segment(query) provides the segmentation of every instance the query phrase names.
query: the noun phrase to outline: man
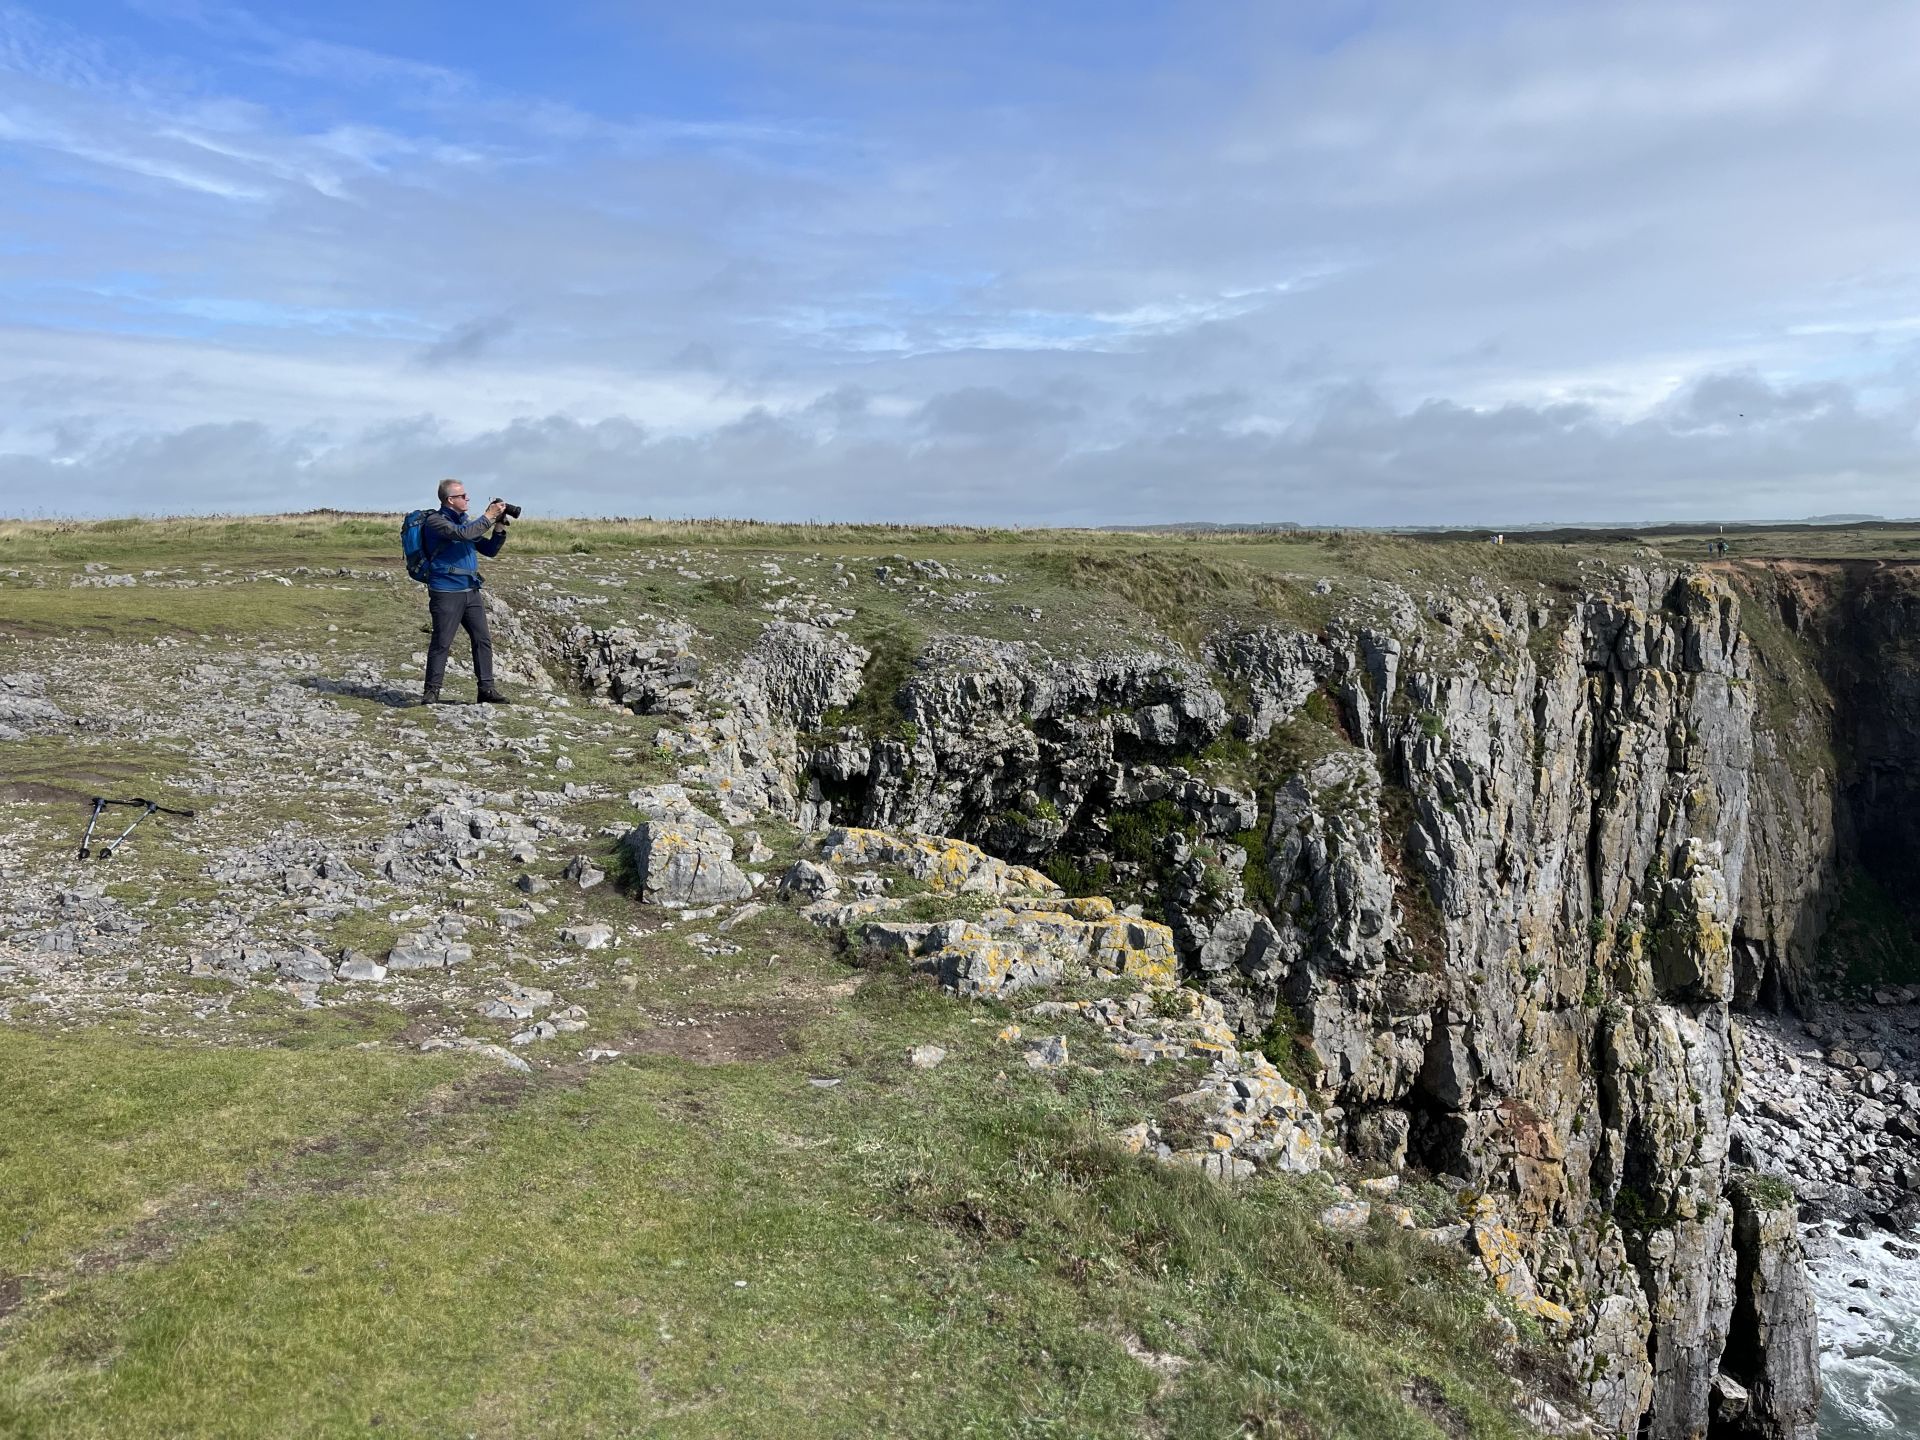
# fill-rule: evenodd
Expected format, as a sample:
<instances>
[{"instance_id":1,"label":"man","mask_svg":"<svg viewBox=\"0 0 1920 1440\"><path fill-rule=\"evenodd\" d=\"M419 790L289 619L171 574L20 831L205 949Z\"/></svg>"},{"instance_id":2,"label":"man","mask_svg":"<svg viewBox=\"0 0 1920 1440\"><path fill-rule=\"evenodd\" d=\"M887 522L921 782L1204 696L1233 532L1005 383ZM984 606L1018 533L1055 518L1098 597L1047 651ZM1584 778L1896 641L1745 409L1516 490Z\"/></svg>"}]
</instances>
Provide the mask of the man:
<instances>
[{"instance_id":1,"label":"man","mask_svg":"<svg viewBox=\"0 0 1920 1440\"><path fill-rule=\"evenodd\" d=\"M449 478L437 487L442 508L426 517L422 533L429 567L429 602L432 630L421 704L441 704L441 688L448 657L457 629L464 627L470 639L480 703L509 703L494 685L490 632L481 591L482 580L477 567L477 555L497 556L507 536L503 502L495 501L478 518L467 519L469 500L463 483Z\"/></svg>"}]
</instances>

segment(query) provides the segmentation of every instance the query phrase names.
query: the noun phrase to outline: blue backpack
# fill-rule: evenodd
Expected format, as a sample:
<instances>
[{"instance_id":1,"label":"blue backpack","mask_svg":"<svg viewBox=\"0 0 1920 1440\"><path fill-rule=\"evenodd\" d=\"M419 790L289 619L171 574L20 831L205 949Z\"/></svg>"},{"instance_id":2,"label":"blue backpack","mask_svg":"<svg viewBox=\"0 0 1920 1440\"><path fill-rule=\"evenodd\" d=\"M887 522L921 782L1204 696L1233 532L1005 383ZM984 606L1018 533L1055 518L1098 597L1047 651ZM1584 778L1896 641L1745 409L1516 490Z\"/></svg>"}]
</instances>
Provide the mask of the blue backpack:
<instances>
[{"instance_id":1,"label":"blue backpack","mask_svg":"<svg viewBox=\"0 0 1920 1440\"><path fill-rule=\"evenodd\" d=\"M433 512L426 510L413 510L404 517L401 528L401 546L407 572L412 579L421 583L430 582L430 558L427 548L424 520Z\"/></svg>"}]
</instances>

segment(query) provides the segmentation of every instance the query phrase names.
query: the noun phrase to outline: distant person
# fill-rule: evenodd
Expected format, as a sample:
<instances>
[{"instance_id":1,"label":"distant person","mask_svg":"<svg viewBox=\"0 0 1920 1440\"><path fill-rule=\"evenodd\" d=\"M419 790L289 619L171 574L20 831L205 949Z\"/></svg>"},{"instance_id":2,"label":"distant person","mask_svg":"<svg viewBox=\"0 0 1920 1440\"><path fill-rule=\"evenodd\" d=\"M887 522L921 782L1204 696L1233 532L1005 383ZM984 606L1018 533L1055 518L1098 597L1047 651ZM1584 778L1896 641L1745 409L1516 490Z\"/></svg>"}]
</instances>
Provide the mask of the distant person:
<instances>
[{"instance_id":1,"label":"distant person","mask_svg":"<svg viewBox=\"0 0 1920 1440\"><path fill-rule=\"evenodd\" d=\"M432 629L421 704L440 704L443 678L456 630L464 627L470 639L479 703L510 703L494 684L490 631L481 590L483 582L477 567L477 556L496 557L506 539L505 501L494 500L478 518L467 519L469 501L463 482L447 478L437 487L441 509L426 515L422 529L429 564L428 585Z\"/></svg>"}]
</instances>

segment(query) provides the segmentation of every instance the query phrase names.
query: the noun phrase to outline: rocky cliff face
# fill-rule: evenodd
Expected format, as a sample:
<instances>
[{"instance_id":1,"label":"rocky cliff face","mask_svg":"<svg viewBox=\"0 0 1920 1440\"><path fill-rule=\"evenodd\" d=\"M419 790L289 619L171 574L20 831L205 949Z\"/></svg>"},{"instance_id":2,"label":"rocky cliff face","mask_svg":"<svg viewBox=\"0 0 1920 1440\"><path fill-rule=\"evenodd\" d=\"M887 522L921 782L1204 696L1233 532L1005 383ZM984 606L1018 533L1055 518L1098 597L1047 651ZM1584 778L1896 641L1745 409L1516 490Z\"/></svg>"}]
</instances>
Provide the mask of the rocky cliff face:
<instances>
[{"instance_id":1,"label":"rocky cliff face","mask_svg":"<svg viewBox=\"0 0 1920 1440\"><path fill-rule=\"evenodd\" d=\"M1647 568L1559 604L1490 593L1430 602L1409 626L1406 605L1335 637L1333 683L1359 750L1322 761L1282 787L1268 831L1274 936L1253 930L1247 950L1206 982L1241 995L1243 1024L1281 1013L1310 1036L1354 1142L1392 1159L1402 1134L1414 1159L1510 1200L1532 1242L1530 1261L1543 1291L1575 1315L1573 1340L1603 1424L1663 1436L1704 1432L1738 1295L1727 1137L1739 1072L1733 1029L1734 931L1750 848L1756 699L1735 596L1710 576ZM1765 1394L1742 1420L1780 1434L1806 1399ZM1811 1311L1771 1337L1812 1371ZM1798 1263L1770 1253L1762 1268Z\"/></svg>"},{"instance_id":2,"label":"rocky cliff face","mask_svg":"<svg viewBox=\"0 0 1920 1440\"><path fill-rule=\"evenodd\" d=\"M1619 1435L1809 1435L1818 1397L1813 1320L1790 1204L1729 1164L1729 1132L1742 1080L1736 1009L1805 997L1845 848L1878 847L1911 874L1920 754L1920 666L1882 677L1858 657L1906 651L1916 599L1901 583L1726 574L1654 564L1588 570L1577 585L1424 591L1378 582L1334 593L1318 628L1246 621L1221 627L1192 652L1166 641L1114 653L1057 655L1045 646L947 634L928 645L891 701L895 724L818 730L856 692L865 652L824 631L779 623L726 687L730 720L670 742L710 755L713 788L820 828L835 822L964 837L1064 881L1132 896L1170 925L1184 972L1247 1041L1284 1034L1309 1061L1335 1135L1366 1164L1418 1165L1491 1196L1518 1222L1525 1282L1570 1317L1564 1328L1601 1424ZM595 636L583 672L616 696L665 694L656 670L690 685L681 644ZM1819 634L1852 636L1817 665ZM1836 780L1835 735L1856 763Z\"/></svg>"}]
</instances>

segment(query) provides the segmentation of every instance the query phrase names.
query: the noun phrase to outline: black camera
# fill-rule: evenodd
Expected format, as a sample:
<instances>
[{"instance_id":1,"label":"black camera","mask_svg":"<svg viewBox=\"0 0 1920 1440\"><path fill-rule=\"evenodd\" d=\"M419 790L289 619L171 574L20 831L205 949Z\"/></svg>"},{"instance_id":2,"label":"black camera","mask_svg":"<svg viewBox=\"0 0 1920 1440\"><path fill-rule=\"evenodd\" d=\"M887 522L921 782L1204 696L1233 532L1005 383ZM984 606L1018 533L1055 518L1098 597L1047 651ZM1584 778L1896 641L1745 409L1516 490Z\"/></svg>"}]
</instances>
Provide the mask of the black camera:
<instances>
[{"instance_id":1,"label":"black camera","mask_svg":"<svg viewBox=\"0 0 1920 1440\"><path fill-rule=\"evenodd\" d=\"M523 508L517 504L510 504L496 497L489 503L502 505L502 517L495 523L504 524L511 520L520 518Z\"/></svg>"}]
</instances>

